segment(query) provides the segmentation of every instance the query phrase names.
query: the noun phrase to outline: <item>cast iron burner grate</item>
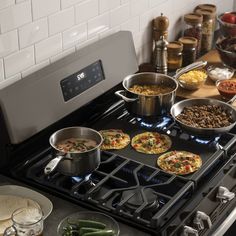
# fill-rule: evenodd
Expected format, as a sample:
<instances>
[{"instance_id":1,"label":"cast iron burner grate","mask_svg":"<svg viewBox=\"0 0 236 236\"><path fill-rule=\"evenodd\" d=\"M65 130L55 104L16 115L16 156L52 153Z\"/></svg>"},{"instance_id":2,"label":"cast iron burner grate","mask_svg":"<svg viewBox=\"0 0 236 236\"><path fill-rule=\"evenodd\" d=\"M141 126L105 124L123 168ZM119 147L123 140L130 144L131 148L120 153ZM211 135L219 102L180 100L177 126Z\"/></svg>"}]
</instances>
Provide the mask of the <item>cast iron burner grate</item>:
<instances>
[{"instance_id":1,"label":"cast iron burner grate","mask_svg":"<svg viewBox=\"0 0 236 236\"><path fill-rule=\"evenodd\" d=\"M37 184L45 186L50 189L67 196L72 197L75 202L80 201L91 204L96 208L107 211L121 217L152 228L157 228L162 226L169 219L173 216L176 212L192 194L194 185L193 183L179 176L172 175L152 167L109 152L102 152L102 161L98 169L85 178L65 176L57 172L55 172L48 176L44 176L44 167L52 157L50 149L47 152L43 153L26 163L26 175L27 179L32 181Z\"/></svg>"}]
</instances>

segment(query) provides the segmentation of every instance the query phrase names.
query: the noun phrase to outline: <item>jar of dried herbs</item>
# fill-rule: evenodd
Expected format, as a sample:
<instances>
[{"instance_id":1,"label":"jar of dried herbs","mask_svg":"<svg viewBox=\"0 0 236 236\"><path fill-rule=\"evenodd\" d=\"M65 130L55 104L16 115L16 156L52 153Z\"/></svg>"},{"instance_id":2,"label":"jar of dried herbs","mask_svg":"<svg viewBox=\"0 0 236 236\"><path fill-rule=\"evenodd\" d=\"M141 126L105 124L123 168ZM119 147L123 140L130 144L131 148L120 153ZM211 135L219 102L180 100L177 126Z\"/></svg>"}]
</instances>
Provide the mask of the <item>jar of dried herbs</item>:
<instances>
[{"instance_id":1,"label":"jar of dried herbs","mask_svg":"<svg viewBox=\"0 0 236 236\"><path fill-rule=\"evenodd\" d=\"M201 48L202 32L202 25L203 17L201 14L195 13L190 13L185 15L184 16L184 23L185 21L184 27L183 36L192 37L196 38L197 40L197 56L200 55Z\"/></svg>"},{"instance_id":2,"label":"jar of dried herbs","mask_svg":"<svg viewBox=\"0 0 236 236\"><path fill-rule=\"evenodd\" d=\"M202 15L203 17L202 28L202 32L201 49L201 54L207 53L207 52L211 50L212 46L213 38L214 16L214 12L213 14L212 10L202 9L197 9L196 12L197 13Z\"/></svg>"}]
</instances>

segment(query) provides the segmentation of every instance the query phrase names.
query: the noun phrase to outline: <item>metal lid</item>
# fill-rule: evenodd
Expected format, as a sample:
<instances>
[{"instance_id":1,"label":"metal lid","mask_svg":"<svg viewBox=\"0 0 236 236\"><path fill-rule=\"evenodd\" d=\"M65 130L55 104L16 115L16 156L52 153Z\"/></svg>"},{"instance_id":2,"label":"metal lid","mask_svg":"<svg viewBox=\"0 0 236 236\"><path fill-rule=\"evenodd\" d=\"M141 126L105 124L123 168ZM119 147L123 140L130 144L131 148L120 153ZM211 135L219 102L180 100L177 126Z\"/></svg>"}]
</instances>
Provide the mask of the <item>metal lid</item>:
<instances>
[{"instance_id":1,"label":"metal lid","mask_svg":"<svg viewBox=\"0 0 236 236\"><path fill-rule=\"evenodd\" d=\"M201 14L195 13L190 13L185 15L184 16L184 21L187 23L193 24L197 24L202 23L203 19L203 16Z\"/></svg>"},{"instance_id":2,"label":"metal lid","mask_svg":"<svg viewBox=\"0 0 236 236\"><path fill-rule=\"evenodd\" d=\"M214 11L209 9L196 9L195 12L202 15L203 17L203 21L210 20L214 18L215 16Z\"/></svg>"},{"instance_id":3,"label":"metal lid","mask_svg":"<svg viewBox=\"0 0 236 236\"><path fill-rule=\"evenodd\" d=\"M196 10L197 9L201 9L212 10L215 15L216 13L217 8L216 5L212 4L201 4L199 5L194 9Z\"/></svg>"},{"instance_id":4,"label":"metal lid","mask_svg":"<svg viewBox=\"0 0 236 236\"><path fill-rule=\"evenodd\" d=\"M181 42L177 41L172 41L174 42L169 42L169 45L168 43L167 48L168 52L175 52L177 53L182 52L183 48L183 44Z\"/></svg>"},{"instance_id":5,"label":"metal lid","mask_svg":"<svg viewBox=\"0 0 236 236\"><path fill-rule=\"evenodd\" d=\"M196 47L198 42L198 40L196 38L192 37L182 37L177 40L183 44L183 48L189 48Z\"/></svg>"}]
</instances>

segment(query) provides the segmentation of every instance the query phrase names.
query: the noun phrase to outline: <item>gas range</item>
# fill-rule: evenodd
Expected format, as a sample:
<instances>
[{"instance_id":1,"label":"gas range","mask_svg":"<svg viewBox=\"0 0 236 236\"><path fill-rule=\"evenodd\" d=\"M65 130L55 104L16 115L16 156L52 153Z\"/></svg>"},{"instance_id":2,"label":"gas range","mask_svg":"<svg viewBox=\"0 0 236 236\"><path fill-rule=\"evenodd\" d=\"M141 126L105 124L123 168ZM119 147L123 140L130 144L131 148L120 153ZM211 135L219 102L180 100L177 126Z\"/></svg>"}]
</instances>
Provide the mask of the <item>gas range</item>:
<instances>
[{"instance_id":1,"label":"gas range","mask_svg":"<svg viewBox=\"0 0 236 236\"><path fill-rule=\"evenodd\" d=\"M131 35L127 32L119 32L92 45L73 55L66 58L36 73L22 81L1 87L0 97L2 105L2 116L4 135L1 140L2 172L16 179L38 188L60 196L82 206L104 212L128 224L139 228L154 235L210 235L236 204L234 196L236 189L236 135L232 132L216 137L202 138L193 136L184 132L172 119L168 114L162 117L148 118L138 117L128 113L125 108L123 102L118 101L113 92L119 89L123 76L137 71L137 64ZM125 130L131 137L144 131L156 131L169 135L172 141L172 150L183 150L198 153L202 158L203 164L200 170L192 174L184 176L178 176L164 172L156 164L158 155L147 155L136 152L129 146L124 149L113 151L101 151L101 163L98 169L86 177L69 177L56 172L48 176L44 176L44 167L53 157L53 153L48 143L48 137L56 130L68 126L86 126L97 130L113 128ZM13 113L18 104L22 109L16 112L18 116ZM9 94L13 97L13 101L9 101ZM117 53L111 55L111 48Z\"/></svg>"}]
</instances>

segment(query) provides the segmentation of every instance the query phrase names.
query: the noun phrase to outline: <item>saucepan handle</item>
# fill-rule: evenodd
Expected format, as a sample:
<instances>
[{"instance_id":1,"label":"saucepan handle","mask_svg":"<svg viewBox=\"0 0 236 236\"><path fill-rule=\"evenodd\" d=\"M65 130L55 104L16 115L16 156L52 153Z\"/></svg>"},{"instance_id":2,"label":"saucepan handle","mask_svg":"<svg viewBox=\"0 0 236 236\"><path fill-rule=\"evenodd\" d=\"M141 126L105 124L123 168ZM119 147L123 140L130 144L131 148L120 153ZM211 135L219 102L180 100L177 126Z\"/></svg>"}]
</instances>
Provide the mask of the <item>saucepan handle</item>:
<instances>
[{"instance_id":1,"label":"saucepan handle","mask_svg":"<svg viewBox=\"0 0 236 236\"><path fill-rule=\"evenodd\" d=\"M233 104L236 99L236 95L233 95L235 96L226 103L230 104Z\"/></svg>"},{"instance_id":2,"label":"saucepan handle","mask_svg":"<svg viewBox=\"0 0 236 236\"><path fill-rule=\"evenodd\" d=\"M66 157L63 156L57 156L57 157L52 159L46 166L44 169L44 173L47 175L54 171L58 165L60 161L64 158Z\"/></svg>"},{"instance_id":3,"label":"saucepan handle","mask_svg":"<svg viewBox=\"0 0 236 236\"><path fill-rule=\"evenodd\" d=\"M124 90L118 90L120 91L116 91L115 94L117 96L124 100L126 102L133 102L139 99L137 98L129 98L122 94L122 93L126 93L125 92Z\"/></svg>"},{"instance_id":4,"label":"saucepan handle","mask_svg":"<svg viewBox=\"0 0 236 236\"><path fill-rule=\"evenodd\" d=\"M16 234L17 232L15 227L13 226L9 226L11 227L6 228L3 234L3 236L17 235Z\"/></svg>"}]
</instances>

